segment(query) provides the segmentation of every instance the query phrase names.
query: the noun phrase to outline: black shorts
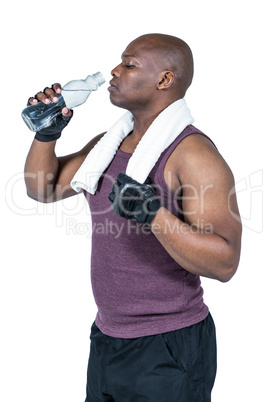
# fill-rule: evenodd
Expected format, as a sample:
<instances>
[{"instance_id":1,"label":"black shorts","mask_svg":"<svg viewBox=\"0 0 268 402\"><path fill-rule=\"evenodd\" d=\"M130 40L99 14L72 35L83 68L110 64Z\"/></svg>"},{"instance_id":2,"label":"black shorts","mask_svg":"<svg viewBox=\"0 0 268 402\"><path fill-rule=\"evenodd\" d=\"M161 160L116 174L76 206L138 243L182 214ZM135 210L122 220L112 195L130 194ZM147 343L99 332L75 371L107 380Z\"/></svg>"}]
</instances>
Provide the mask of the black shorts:
<instances>
[{"instance_id":1,"label":"black shorts","mask_svg":"<svg viewBox=\"0 0 268 402\"><path fill-rule=\"evenodd\" d=\"M202 322L182 329L157 335L128 339L114 338L103 334L94 323L91 330L91 346L88 367L87 390L86 402L98 402L103 401L112 402L211 402L211 394L216 374L216 339L214 322L210 314Z\"/></svg>"}]
</instances>

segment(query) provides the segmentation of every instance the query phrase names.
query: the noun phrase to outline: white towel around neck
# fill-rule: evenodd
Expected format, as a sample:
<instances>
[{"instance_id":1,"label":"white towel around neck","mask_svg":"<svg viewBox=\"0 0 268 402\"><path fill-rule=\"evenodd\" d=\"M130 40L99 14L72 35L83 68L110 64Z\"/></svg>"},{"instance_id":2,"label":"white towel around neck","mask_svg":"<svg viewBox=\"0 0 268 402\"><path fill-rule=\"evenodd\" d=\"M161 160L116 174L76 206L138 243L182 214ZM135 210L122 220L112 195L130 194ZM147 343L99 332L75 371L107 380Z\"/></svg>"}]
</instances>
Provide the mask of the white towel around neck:
<instances>
[{"instance_id":1,"label":"white towel around neck","mask_svg":"<svg viewBox=\"0 0 268 402\"><path fill-rule=\"evenodd\" d=\"M134 152L130 158L125 173L140 183L144 183L150 172L162 153L177 137L188 125L192 124L194 120L184 98L174 102L161 112L149 127L138 144ZM133 116L130 112L126 112L104 135L88 154L85 160L71 181L72 188L77 192L83 189L92 194L94 194L97 188L99 179L111 162L124 138L133 130L134 122Z\"/></svg>"}]
</instances>

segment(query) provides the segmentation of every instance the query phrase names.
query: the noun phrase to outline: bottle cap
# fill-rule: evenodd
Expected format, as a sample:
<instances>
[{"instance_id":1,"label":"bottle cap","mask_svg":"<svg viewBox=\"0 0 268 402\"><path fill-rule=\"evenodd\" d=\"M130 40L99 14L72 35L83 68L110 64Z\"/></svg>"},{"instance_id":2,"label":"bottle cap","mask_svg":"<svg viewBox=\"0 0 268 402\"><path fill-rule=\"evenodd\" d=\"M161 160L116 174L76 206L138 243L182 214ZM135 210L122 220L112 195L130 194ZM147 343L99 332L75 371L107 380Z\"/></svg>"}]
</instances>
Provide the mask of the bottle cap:
<instances>
[{"instance_id":1,"label":"bottle cap","mask_svg":"<svg viewBox=\"0 0 268 402\"><path fill-rule=\"evenodd\" d=\"M101 74L103 73L98 72L92 75L92 77L97 81L98 85L99 86L101 86L104 82L105 84L105 79L103 75Z\"/></svg>"}]
</instances>

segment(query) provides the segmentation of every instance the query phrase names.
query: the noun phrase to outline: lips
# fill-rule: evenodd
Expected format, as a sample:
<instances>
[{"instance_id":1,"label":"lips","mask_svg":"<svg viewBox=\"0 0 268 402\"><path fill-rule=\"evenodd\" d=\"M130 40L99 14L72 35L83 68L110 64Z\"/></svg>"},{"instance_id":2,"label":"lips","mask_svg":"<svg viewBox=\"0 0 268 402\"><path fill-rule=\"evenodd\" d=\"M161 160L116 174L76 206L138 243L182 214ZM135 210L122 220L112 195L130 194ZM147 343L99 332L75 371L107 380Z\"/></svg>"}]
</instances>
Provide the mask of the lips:
<instances>
[{"instance_id":1,"label":"lips","mask_svg":"<svg viewBox=\"0 0 268 402\"><path fill-rule=\"evenodd\" d=\"M116 85L114 83L112 79L109 83L111 85L108 87L108 91L114 91L118 89Z\"/></svg>"}]
</instances>

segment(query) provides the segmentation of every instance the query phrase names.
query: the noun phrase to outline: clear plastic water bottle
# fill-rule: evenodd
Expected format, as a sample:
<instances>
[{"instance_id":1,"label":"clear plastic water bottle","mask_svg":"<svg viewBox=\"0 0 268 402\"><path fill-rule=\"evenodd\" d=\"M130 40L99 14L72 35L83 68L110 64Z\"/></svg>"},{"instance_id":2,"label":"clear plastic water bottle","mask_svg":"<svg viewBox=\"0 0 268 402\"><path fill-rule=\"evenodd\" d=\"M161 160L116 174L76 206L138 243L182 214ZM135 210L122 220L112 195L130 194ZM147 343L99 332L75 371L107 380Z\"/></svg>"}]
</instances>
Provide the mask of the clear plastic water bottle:
<instances>
[{"instance_id":1,"label":"clear plastic water bottle","mask_svg":"<svg viewBox=\"0 0 268 402\"><path fill-rule=\"evenodd\" d=\"M56 103L45 104L42 102L26 107L22 112L22 118L30 130L35 132L51 125L54 118L61 112L62 108L66 106L70 109L72 109L84 103L87 99L92 91L94 91L105 82L103 75L99 72L92 75L87 76L87 78L83 80L74 80L69 82L63 86L61 94L58 94L58 102Z\"/></svg>"}]
</instances>

